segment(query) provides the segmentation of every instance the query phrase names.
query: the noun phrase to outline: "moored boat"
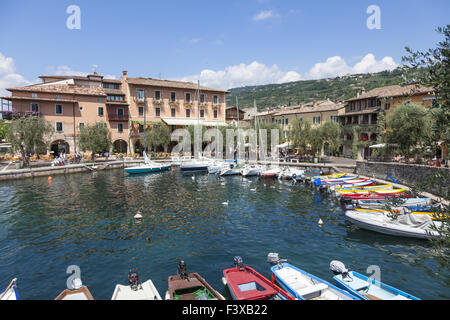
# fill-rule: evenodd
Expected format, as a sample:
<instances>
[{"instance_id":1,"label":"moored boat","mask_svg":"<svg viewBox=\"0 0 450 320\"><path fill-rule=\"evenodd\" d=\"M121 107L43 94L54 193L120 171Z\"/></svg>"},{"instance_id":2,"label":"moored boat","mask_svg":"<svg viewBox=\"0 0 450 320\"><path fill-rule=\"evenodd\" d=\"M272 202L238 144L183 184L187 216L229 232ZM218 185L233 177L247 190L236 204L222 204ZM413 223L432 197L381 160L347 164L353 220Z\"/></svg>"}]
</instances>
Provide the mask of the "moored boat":
<instances>
[{"instance_id":1,"label":"moored boat","mask_svg":"<svg viewBox=\"0 0 450 320\"><path fill-rule=\"evenodd\" d=\"M157 163L150 160L147 156L145 152L143 154L144 160L144 164L137 166L132 167L128 167L124 169L126 173L131 174L153 173L158 172L170 170L171 166L171 164L167 164Z\"/></svg>"},{"instance_id":2,"label":"moored boat","mask_svg":"<svg viewBox=\"0 0 450 320\"><path fill-rule=\"evenodd\" d=\"M424 239L437 238L441 237L441 234L437 231L442 227L442 223L438 221L433 221L429 214L415 214L403 207L399 212L394 214L387 212L367 212L355 210L347 210L345 213L346 218L352 223L360 228L385 234L396 236L408 237Z\"/></svg>"},{"instance_id":3,"label":"moored boat","mask_svg":"<svg viewBox=\"0 0 450 320\"><path fill-rule=\"evenodd\" d=\"M219 175L222 176L240 175L243 167L243 165L242 163L238 163L236 164L232 163L225 167L224 167L220 170Z\"/></svg>"},{"instance_id":4,"label":"moored boat","mask_svg":"<svg viewBox=\"0 0 450 320\"><path fill-rule=\"evenodd\" d=\"M17 286L17 278L14 278L4 290L0 292L0 300L20 300L18 291Z\"/></svg>"},{"instance_id":5,"label":"moored boat","mask_svg":"<svg viewBox=\"0 0 450 320\"><path fill-rule=\"evenodd\" d=\"M349 293L335 286L330 283L311 274L284 261L287 260L280 260L277 253L270 253L268 256L268 262L274 266L271 267L272 279L276 282L291 295L297 299L302 300L360 300L360 298Z\"/></svg>"},{"instance_id":6,"label":"moored boat","mask_svg":"<svg viewBox=\"0 0 450 320\"><path fill-rule=\"evenodd\" d=\"M75 278L72 282L72 289L66 289L61 292L54 300L94 300L94 299L91 293L88 288L88 287L83 285L81 279L77 278Z\"/></svg>"},{"instance_id":7,"label":"moored boat","mask_svg":"<svg viewBox=\"0 0 450 320\"><path fill-rule=\"evenodd\" d=\"M245 165L241 170L241 175L245 177L254 176L258 176L261 174L261 170L260 166L254 165Z\"/></svg>"},{"instance_id":8,"label":"moored boat","mask_svg":"<svg viewBox=\"0 0 450 320\"><path fill-rule=\"evenodd\" d=\"M128 285L123 285L117 284L113 293L111 300L162 300L159 293L153 283L150 279L142 283L140 282L137 270L131 269L128 275Z\"/></svg>"},{"instance_id":9,"label":"moored boat","mask_svg":"<svg viewBox=\"0 0 450 320\"><path fill-rule=\"evenodd\" d=\"M343 263L339 261L331 261L330 265L330 269L335 275L333 278L337 286L364 300L421 300L414 296L377 280L373 279L351 270L347 269Z\"/></svg>"},{"instance_id":10,"label":"moored boat","mask_svg":"<svg viewBox=\"0 0 450 320\"><path fill-rule=\"evenodd\" d=\"M271 178L277 178L281 171L282 170L278 167L273 167L275 168L266 169L261 171L261 173L260 177L264 179Z\"/></svg>"},{"instance_id":11,"label":"moored boat","mask_svg":"<svg viewBox=\"0 0 450 320\"><path fill-rule=\"evenodd\" d=\"M223 276L222 280L229 290L234 300L295 300L291 295L274 283L257 272L253 268L244 265L241 257L237 256L234 259L235 267L223 270Z\"/></svg>"},{"instance_id":12,"label":"moored boat","mask_svg":"<svg viewBox=\"0 0 450 320\"><path fill-rule=\"evenodd\" d=\"M226 300L223 296L209 285L204 278L203 278L197 273L188 273L187 271L185 262L181 260L178 265L178 274L168 278L168 290L166 293L166 300Z\"/></svg>"}]
</instances>

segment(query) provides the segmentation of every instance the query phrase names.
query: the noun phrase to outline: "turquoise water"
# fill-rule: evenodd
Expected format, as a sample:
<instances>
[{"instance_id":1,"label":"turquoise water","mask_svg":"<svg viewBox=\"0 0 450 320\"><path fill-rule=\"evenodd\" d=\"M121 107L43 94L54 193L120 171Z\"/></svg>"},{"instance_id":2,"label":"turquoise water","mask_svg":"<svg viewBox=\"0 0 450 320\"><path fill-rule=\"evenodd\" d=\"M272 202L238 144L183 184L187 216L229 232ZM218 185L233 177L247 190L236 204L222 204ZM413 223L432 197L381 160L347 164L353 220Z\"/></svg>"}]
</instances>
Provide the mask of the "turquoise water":
<instances>
[{"instance_id":1,"label":"turquoise water","mask_svg":"<svg viewBox=\"0 0 450 320\"><path fill-rule=\"evenodd\" d=\"M215 289L229 296L221 281L222 270L233 266L233 257L238 254L248 264L266 276L270 277L270 268L266 261L268 252L277 252L292 264L328 281L333 281L329 266L331 260L340 260L355 271L365 274L368 265L378 265L381 270L381 281L424 299L450 299L450 276L448 262L426 241L393 237L354 228L346 222L341 208L328 198L300 183L293 185L289 182L262 181L257 178L245 179L239 176L222 178L199 174L194 181L191 175L183 176L179 171L127 177L121 169L104 172L55 176L50 185L45 177L0 184L0 287L6 287L12 278L17 277L20 296L24 299L54 299L66 286L68 265L80 266L82 280L96 299L110 299L116 284L127 284L127 273L132 266L138 268L141 282L151 278L163 298L167 288L167 278L177 273L177 260L184 259L190 272L199 272ZM136 223L133 218L138 210L145 217L141 223ZM320 218L325 222L321 228L317 223ZM229 199L228 207L221 204Z\"/></svg>"}]
</instances>

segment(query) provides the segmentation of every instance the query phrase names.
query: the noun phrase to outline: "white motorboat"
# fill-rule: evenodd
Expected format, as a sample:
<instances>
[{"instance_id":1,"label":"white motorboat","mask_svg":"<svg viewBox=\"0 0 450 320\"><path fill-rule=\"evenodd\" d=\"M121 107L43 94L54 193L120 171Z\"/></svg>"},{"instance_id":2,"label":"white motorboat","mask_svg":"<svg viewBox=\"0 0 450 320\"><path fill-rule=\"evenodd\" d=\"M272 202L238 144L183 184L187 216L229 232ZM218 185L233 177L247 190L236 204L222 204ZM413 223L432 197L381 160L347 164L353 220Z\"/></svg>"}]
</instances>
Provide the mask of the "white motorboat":
<instances>
[{"instance_id":1,"label":"white motorboat","mask_svg":"<svg viewBox=\"0 0 450 320\"><path fill-rule=\"evenodd\" d=\"M306 171L295 168L284 168L280 173L278 177L280 178L278 179L285 179L292 180L290 179L296 180L302 176L305 172Z\"/></svg>"},{"instance_id":2,"label":"white motorboat","mask_svg":"<svg viewBox=\"0 0 450 320\"><path fill-rule=\"evenodd\" d=\"M345 215L348 220L360 228L390 235L425 239L434 238L438 238L442 235L435 230L442 227L442 223L438 221L434 221L428 214L414 214L408 209L403 207L398 209L395 219L393 218L391 213L386 211L369 211L347 210Z\"/></svg>"},{"instance_id":3,"label":"white motorboat","mask_svg":"<svg viewBox=\"0 0 450 320\"><path fill-rule=\"evenodd\" d=\"M245 165L241 170L241 175L245 177L252 176L257 176L261 175L261 167L256 165Z\"/></svg>"},{"instance_id":4,"label":"white motorboat","mask_svg":"<svg viewBox=\"0 0 450 320\"><path fill-rule=\"evenodd\" d=\"M219 175L222 176L239 175L241 174L241 170L243 167L243 165L241 164L236 164L232 163L227 167L225 167L220 170Z\"/></svg>"},{"instance_id":5,"label":"white motorboat","mask_svg":"<svg viewBox=\"0 0 450 320\"><path fill-rule=\"evenodd\" d=\"M222 169L225 168L229 168L229 163L227 163L223 161L215 161L217 162L212 162L208 167L208 174L219 174Z\"/></svg>"},{"instance_id":6,"label":"white motorboat","mask_svg":"<svg viewBox=\"0 0 450 320\"><path fill-rule=\"evenodd\" d=\"M10 283L4 290L0 292L0 300L19 300L19 296L17 288L17 280L15 277Z\"/></svg>"},{"instance_id":7,"label":"white motorboat","mask_svg":"<svg viewBox=\"0 0 450 320\"><path fill-rule=\"evenodd\" d=\"M160 295L156 288L151 280L148 280L141 284L136 270L131 270L128 276L129 285L123 285L117 284L113 294L111 300L162 300Z\"/></svg>"},{"instance_id":8,"label":"white motorboat","mask_svg":"<svg viewBox=\"0 0 450 320\"><path fill-rule=\"evenodd\" d=\"M275 168L266 169L261 171L261 178L277 178L281 171L282 170L278 167L273 167Z\"/></svg>"}]
</instances>

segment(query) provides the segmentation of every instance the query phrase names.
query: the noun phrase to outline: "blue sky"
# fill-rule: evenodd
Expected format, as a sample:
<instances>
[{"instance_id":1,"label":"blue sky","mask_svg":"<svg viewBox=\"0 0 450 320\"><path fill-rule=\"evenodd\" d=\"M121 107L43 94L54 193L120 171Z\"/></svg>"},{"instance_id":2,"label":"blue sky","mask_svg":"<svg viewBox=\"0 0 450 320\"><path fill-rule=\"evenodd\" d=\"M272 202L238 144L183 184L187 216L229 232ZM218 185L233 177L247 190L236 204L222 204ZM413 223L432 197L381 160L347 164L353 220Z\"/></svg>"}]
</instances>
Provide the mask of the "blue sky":
<instances>
[{"instance_id":1,"label":"blue sky","mask_svg":"<svg viewBox=\"0 0 450 320\"><path fill-rule=\"evenodd\" d=\"M441 37L434 29L450 22L450 0L413 1L396 0L296 1L245 0L173 1L83 1L79 0L31 1L0 1L0 93L5 87L34 83L40 74L90 73L95 65L101 74L119 78L122 70L128 70L130 76L139 76L194 81L198 79L205 85L227 88L236 86L271 83L332 76L359 71L372 72L391 69L400 64L405 45L421 50L434 47ZM69 5L78 5L81 11L81 30L71 30L66 27L66 21L70 15L65 11ZM365 23L370 15L365 12L370 5L378 5L381 13L381 29L370 30Z\"/></svg>"}]
</instances>

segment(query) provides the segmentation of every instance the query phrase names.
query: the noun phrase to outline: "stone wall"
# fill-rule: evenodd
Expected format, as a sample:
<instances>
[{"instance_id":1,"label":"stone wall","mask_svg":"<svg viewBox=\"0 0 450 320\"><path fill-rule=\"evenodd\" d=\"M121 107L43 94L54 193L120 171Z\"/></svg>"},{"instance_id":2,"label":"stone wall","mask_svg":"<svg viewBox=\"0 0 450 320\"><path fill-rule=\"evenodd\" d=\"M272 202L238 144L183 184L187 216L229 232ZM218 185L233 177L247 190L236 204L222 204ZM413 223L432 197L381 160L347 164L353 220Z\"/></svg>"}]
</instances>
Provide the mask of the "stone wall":
<instances>
[{"instance_id":1,"label":"stone wall","mask_svg":"<svg viewBox=\"0 0 450 320\"><path fill-rule=\"evenodd\" d=\"M388 174L400 184L410 187L420 187L426 184L426 189L422 190L437 195L441 194L438 188L442 188L443 192L442 194L446 194L448 199L449 194L450 176L450 169L442 167L433 167L422 165L407 164L379 162L357 161L356 164L356 172L360 175L385 180L390 180L387 176ZM430 178L438 174L442 174L445 178L438 181L431 180Z\"/></svg>"}]
</instances>

